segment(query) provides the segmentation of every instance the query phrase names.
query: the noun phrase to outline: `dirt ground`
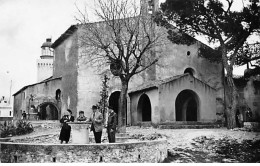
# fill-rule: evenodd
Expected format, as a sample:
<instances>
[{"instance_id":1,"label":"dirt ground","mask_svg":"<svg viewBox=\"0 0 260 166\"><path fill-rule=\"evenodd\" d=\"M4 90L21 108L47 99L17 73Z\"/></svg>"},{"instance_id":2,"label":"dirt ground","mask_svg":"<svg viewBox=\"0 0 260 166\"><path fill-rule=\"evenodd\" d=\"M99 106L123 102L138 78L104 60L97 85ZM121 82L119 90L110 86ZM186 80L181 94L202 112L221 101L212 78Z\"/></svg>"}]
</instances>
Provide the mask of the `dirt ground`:
<instances>
[{"instance_id":1,"label":"dirt ground","mask_svg":"<svg viewBox=\"0 0 260 166\"><path fill-rule=\"evenodd\" d=\"M171 162L178 163L234 163L249 162L251 163L260 162L260 132L254 132L242 131L238 129L230 130L225 128L211 129L160 129L148 128L132 127L127 129L127 132L137 134L148 135L152 133L157 133L162 135L166 137L168 141L168 158L164 161L167 163Z\"/></svg>"},{"instance_id":2,"label":"dirt ground","mask_svg":"<svg viewBox=\"0 0 260 166\"><path fill-rule=\"evenodd\" d=\"M127 127L127 132L130 136L135 136L139 137L144 136L148 136L152 134L159 135L166 137L168 142L168 157L164 162L185 163L211 163L216 162L220 163L255 162L260 162L260 132L252 132L237 130L229 130L225 128L205 129L158 129L150 127L135 127ZM27 137L33 137L38 136L45 135L56 135L60 133L60 128L53 128L44 126L46 127L37 127L34 132L27 135L15 137L11 139L23 139ZM106 136L106 132L103 130L103 136Z\"/></svg>"},{"instance_id":3,"label":"dirt ground","mask_svg":"<svg viewBox=\"0 0 260 166\"><path fill-rule=\"evenodd\" d=\"M235 139L239 141L237 142L240 142L244 140L253 140L260 139L260 132L252 132L233 130L229 130L225 128L209 129L164 129L146 128L134 127L130 127L126 129L131 134L140 134L147 135L153 133L159 133L166 136L169 143L171 147L193 148L192 143L194 138L204 136L208 137L212 137L216 139L220 139L226 137L230 138L231 139Z\"/></svg>"}]
</instances>

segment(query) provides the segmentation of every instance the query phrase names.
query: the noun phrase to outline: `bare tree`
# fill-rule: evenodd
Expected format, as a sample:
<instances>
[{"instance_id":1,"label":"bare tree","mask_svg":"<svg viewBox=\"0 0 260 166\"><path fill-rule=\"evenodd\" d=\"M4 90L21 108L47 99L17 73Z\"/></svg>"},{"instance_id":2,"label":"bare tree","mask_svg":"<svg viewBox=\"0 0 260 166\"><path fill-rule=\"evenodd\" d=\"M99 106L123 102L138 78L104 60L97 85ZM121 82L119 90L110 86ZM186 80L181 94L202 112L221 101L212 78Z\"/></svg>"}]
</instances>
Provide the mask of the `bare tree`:
<instances>
[{"instance_id":1,"label":"bare tree","mask_svg":"<svg viewBox=\"0 0 260 166\"><path fill-rule=\"evenodd\" d=\"M118 119L119 132L126 132L126 124L127 96L129 80L135 75L140 73L156 63L159 57L156 57L155 48L163 43L163 36L162 31L155 32L155 28L152 22L151 14L143 13L140 6L135 1L123 0L97 0L97 6L94 10L96 15L100 22L90 23L85 12L78 10L81 17L76 18L80 23L80 27L83 29L79 37L80 43L80 47L85 48L81 55L86 57L87 61L93 65L103 70L109 66L112 73L120 78L121 82L121 90L119 102L119 121Z\"/></svg>"}]
</instances>

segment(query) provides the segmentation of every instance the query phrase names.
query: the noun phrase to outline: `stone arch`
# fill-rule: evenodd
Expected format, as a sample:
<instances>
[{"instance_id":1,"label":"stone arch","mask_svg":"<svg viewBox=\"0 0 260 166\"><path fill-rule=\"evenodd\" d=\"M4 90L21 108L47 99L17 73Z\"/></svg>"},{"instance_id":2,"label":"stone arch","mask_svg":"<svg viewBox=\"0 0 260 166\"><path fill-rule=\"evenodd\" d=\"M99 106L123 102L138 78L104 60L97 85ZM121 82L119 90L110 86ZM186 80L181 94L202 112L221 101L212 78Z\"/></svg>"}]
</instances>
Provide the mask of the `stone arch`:
<instances>
[{"instance_id":1,"label":"stone arch","mask_svg":"<svg viewBox=\"0 0 260 166\"><path fill-rule=\"evenodd\" d=\"M186 68L184 71L184 73L188 73L193 76L196 74L194 69L192 68Z\"/></svg>"},{"instance_id":2,"label":"stone arch","mask_svg":"<svg viewBox=\"0 0 260 166\"><path fill-rule=\"evenodd\" d=\"M197 121L199 120L199 116L200 104L198 95L193 91L191 90L186 89L186 90L181 91L178 95L175 102L175 107L176 121Z\"/></svg>"},{"instance_id":3,"label":"stone arch","mask_svg":"<svg viewBox=\"0 0 260 166\"><path fill-rule=\"evenodd\" d=\"M109 105L113 107L115 112L118 114L119 101L120 95L120 91L115 91L112 93L111 94L109 98Z\"/></svg>"},{"instance_id":4,"label":"stone arch","mask_svg":"<svg viewBox=\"0 0 260 166\"><path fill-rule=\"evenodd\" d=\"M116 114L118 115L119 107L120 92L121 91L116 91L112 92L110 96L108 102L110 107L111 106L112 106ZM117 122L118 124L118 119Z\"/></svg>"},{"instance_id":5,"label":"stone arch","mask_svg":"<svg viewBox=\"0 0 260 166\"><path fill-rule=\"evenodd\" d=\"M59 118L59 113L60 111L56 104L52 102L45 102L41 104L37 107L39 115L39 120L58 120Z\"/></svg>"},{"instance_id":6,"label":"stone arch","mask_svg":"<svg viewBox=\"0 0 260 166\"><path fill-rule=\"evenodd\" d=\"M143 121L151 121L151 115L152 109L151 111L151 106L150 97L149 99L148 95L144 94L142 94L139 99L137 107L138 114L141 115L140 120Z\"/></svg>"}]
</instances>

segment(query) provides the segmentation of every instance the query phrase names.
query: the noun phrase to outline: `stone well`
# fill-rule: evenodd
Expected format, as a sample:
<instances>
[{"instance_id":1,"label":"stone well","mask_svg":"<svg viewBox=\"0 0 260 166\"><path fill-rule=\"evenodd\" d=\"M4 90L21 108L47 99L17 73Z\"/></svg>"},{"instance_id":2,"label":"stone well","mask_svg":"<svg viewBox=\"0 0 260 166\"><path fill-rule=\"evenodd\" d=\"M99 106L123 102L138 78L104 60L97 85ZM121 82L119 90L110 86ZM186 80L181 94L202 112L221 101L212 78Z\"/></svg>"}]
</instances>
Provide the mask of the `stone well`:
<instances>
[{"instance_id":1,"label":"stone well","mask_svg":"<svg viewBox=\"0 0 260 166\"><path fill-rule=\"evenodd\" d=\"M91 122L68 122L68 123L71 127L72 143L75 144L88 144L89 142L89 131L91 124Z\"/></svg>"},{"instance_id":2,"label":"stone well","mask_svg":"<svg viewBox=\"0 0 260 166\"><path fill-rule=\"evenodd\" d=\"M167 141L165 138L152 141L146 141L123 143L118 143L86 144L38 144L20 143L4 142L0 142L1 151L0 158L2 163L48 163L52 162L69 163L73 162L80 163L92 163L103 162L107 163L111 162L116 163L131 163L136 162L140 163L144 162L148 162L152 163L161 162L167 157Z\"/></svg>"}]
</instances>

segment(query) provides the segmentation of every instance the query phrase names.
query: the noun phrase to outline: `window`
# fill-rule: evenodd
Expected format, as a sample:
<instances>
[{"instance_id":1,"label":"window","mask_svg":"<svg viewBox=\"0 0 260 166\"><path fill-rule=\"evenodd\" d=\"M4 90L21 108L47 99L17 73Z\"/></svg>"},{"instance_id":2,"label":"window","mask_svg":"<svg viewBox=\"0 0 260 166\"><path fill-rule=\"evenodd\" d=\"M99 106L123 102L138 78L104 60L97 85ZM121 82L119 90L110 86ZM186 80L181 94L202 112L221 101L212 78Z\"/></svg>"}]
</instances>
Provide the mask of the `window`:
<instances>
[{"instance_id":1,"label":"window","mask_svg":"<svg viewBox=\"0 0 260 166\"><path fill-rule=\"evenodd\" d=\"M25 99L25 92L22 92L22 99Z\"/></svg>"},{"instance_id":2,"label":"window","mask_svg":"<svg viewBox=\"0 0 260 166\"><path fill-rule=\"evenodd\" d=\"M11 117L12 113L10 110L10 115Z\"/></svg>"},{"instance_id":3,"label":"window","mask_svg":"<svg viewBox=\"0 0 260 166\"><path fill-rule=\"evenodd\" d=\"M184 73L188 73L193 76L194 76L195 72L194 69L190 68L186 68L184 72Z\"/></svg>"},{"instance_id":4,"label":"window","mask_svg":"<svg viewBox=\"0 0 260 166\"><path fill-rule=\"evenodd\" d=\"M58 89L56 91L56 100L60 100L61 91L62 90Z\"/></svg>"}]
</instances>

